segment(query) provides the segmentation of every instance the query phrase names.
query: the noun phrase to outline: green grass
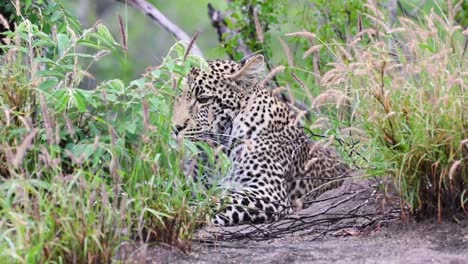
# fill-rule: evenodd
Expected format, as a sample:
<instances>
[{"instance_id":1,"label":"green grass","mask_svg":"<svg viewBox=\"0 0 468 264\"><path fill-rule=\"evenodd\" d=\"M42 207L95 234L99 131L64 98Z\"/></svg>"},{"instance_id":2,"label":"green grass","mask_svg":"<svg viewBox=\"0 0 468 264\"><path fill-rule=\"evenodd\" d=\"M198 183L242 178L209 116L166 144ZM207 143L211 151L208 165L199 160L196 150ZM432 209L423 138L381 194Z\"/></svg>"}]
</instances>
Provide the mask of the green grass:
<instances>
[{"instance_id":1,"label":"green grass","mask_svg":"<svg viewBox=\"0 0 468 264\"><path fill-rule=\"evenodd\" d=\"M185 51L184 45L177 43L161 65L130 84L117 80L106 81L93 91L87 91L76 88L87 73L86 69L107 53L117 57L121 49L104 26L98 24L84 31L78 27L75 19L59 6L52 3L44 11L44 17L36 21L23 19L14 32L7 33L9 44L1 46L3 53L0 57L0 192L0 263L108 263L119 246L125 241L136 241L166 243L188 251L190 245L189 240L198 226L204 223L206 212L211 206L209 199L215 190L207 190L182 174L181 166L185 150L172 138L171 107L174 94L172 79L186 73L194 63L204 62L190 55L186 61L182 61ZM42 20L53 15L58 20L54 22ZM56 31L52 34L43 33L54 26Z\"/></svg>"},{"instance_id":2,"label":"green grass","mask_svg":"<svg viewBox=\"0 0 468 264\"><path fill-rule=\"evenodd\" d=\"M335 50L337 59L333 69L324 75L322 82L328 88L342 89L351 99L351 124L357 133L351 133L351 137L365 136L360 145L361 153L367 153L366 157L369 162L361 164L367 168L368 175L392 176L396 188L401 197L402 207L422 215L437 215L440 220L445 215L461 212L467 213L468 159L468 132L467 91L468 77L465 44L467 33L447 17L431 12L418 23L402 17L394 30L388 27L381 15L370 14L374 21L379 21L369 32L380 31L379 35L362 34L362 40L348 43L345 47Z\"/></svg>"},{"instance_id":3,"label":"green grass","mask_svg":"<svg viewBox=\"0 0 468 264\"><path fill-rule=\"evenodd\" d=\"M435 216L440 220L445 216L468 215L468 94L467 87L468 83L467 30L460 27L451 15L456 13L453 6L446 7L449 11L440 9L418 17L419 21L401 17L394 26L390 26L389 13L370 3L364 10L368 14L362 14L362 27L358 33L347 32L348 40L344 42L331 39L320 39L320 31L291 33L286 36L297 38L290 41L298 44L298 39L310 42L308 46L300 50L284 47L288 61L294 61L294 66L286 70L296 74L299 78L291 78L287 75L278 77L280 84L292 88L289 93L294 95L299 102L305 102L312 114L310 120L306 121L307 127L316 133L339 138L350 144L335 144L347 160L356 164L363 169L365 176L393 179L393 185L400 197L402 209L419 216ZM356 29L352 22L348 22L352 30ZM296 59L307 53L304 60ZM334 58L331 63L327 63L328 58ZM323 75L319 69L325 69ZM350 157L346 153L353 153Z\"/></svg>"}]
</instances>

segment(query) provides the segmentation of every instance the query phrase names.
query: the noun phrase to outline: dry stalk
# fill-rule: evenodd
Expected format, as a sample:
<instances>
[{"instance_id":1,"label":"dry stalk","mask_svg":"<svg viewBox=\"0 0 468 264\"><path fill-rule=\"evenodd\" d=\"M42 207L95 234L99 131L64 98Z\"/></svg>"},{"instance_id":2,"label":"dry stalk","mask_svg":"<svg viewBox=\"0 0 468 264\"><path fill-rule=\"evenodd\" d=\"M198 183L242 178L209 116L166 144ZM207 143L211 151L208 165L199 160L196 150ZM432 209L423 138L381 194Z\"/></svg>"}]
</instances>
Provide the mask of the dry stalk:
<instances>
[{"instance_id":1,"label":"dry stalk","mask_svg":"<svg viewBox=\"0 0 468 264\"><path fill-rule=\"evenodd\" d=\"M294 59L292 55L292 53L289 47L285 41L280 37L279 36L279 41L287 57L288 62L288 66L290 67L294 67Z\"/></svg>"},{"instance_id":2,"label":"dry stalk","mask_svg":"<svg viewBox=\"0 0 468 264\"><path fill-rule=\"evenodd\" d=\"M49 113L45 99L43 94L39 92L39 98L41 110L43 117L47 140L49 145L51 145L54 143L53 128L53 122Z\"/></svg>"},{"instance_id":3,"label":"dry stalk","mask_svg":"<svg viewBox=\"0 0 468 264\"><path fill-rule=\"evenodd\" d=\"M127 37L125 27L121 16L119 13L118 18L120 28L120 32L122 40L122 43L123 51L126 52L128 51L127 41Z\"/></svg>"},{"instance_id":4,"label":"dry stalk","mask_svg":"<svg viewBox=\"0 0 468 264\"><path fill-rule=\"evenodd\" d=\"M264 36L262 27L259 21L258 14L258 8L257 8L253 11L253 15L254 21L257 37L260 43L263 43L264 41Z\"/></svg>"},{"instance_id":5,"label":"dry stalk","mask_svg":"<svg viewBox=\"0 0 468 264\"><path fill-rule=\"evenodd\" d=\"M295 73L291 72L291 75L299 85L301 88L306 94L309 100L309 102L313 102L314 98L311 93L307 86Z\"/></svg>"},{"instance_id":6,"label":"dry stalk","mask_svg":"<svg viewBox=\"0 0 468 264\"><path fill-rule=\"evenodd\" d=\"M282 66L278 66L271 71L260 83L259 81L259 85L263 86L264 85L271 79L276 75L281 72L284 72L285 68L285 67L281 65Z\"/></svg>"},{"instance_id":7,"label":"dry stalk","mask_svg":"<svg viewBox=\"0 0 468 264\"><path fill-rule=\"evenodd\" d=\"M23 140L19 147L17 147L15 156L13 158L10 162L13 166L13 167L17 168L22 165L23 159L24 157L28 148L32 146L32 142L34 138L38 131L38 129L34 128Z\"/></svg>"},{"instance_id":8,"label":"dry stalk","mask_svg":"<svg viewBox=\"0 0 468 264\"><path fill-rule=\"evenodd\" d=\"M194 47L196 40L197 39L199 35L199 31L197 31L191 39L188 46L186 51L184 55L183 61L185 62L187 57L190 53L191 49Z\"/></svg>"},{"instance_id":9,"label":"dry stalk","mask_svg":"<svg viewBox=\"0 0 468 264\"><path fill-rule=\"evenodd\" d=\"M302 32L297 32L289 33L285 34L285 36L298 37L302 37L306 38L312 43L315 38L316 38L316 34L310 32L304 31L300 31Z\"/></svg>"}]
</instances>

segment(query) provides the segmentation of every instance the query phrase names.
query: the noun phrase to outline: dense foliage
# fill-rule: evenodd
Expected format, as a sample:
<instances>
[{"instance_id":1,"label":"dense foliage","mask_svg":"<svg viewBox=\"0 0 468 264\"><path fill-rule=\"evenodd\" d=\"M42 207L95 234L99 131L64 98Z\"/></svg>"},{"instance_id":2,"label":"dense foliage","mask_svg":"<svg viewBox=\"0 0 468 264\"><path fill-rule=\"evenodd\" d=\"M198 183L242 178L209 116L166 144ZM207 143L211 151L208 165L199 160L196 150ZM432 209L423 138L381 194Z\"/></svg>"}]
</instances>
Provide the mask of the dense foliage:
<instances>
[{"instance_id":1,"label":"dense foliage","mask_svg":"<svg viewBox=\"0 0 468 264\"><path fill-rule=\"evenodd\" d=\"M172 79L187 73L190 67L204 62L192 56L185 57L185 46L177 43L161 65L145 73L143 77L127 84L117 79L104 82L91 92L77 88L90 65L107 55L119 56L120 47L104 25L98 23L91 28L82 30L75 18L54 1L46 1L39 11L24 16L13 31L6 32L0 60L0 190L0 262L37 263L49 262L82 263L107 263L121 243L127 240L160 241L188 249L186 242L204 217L211 191L203 189L180 173L180 158L183 153L171 136L171 101L175 92Z\"/></svg>"}]
</instances>

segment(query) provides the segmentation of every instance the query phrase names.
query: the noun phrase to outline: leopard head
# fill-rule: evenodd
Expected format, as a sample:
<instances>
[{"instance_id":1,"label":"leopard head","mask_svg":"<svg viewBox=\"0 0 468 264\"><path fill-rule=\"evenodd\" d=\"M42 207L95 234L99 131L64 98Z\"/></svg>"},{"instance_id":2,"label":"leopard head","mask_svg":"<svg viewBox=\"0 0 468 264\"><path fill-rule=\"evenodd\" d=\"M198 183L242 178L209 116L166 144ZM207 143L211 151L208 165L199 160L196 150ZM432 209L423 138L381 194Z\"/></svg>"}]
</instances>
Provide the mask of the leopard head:
<instances>
[{"instance_id":1,"label":"leopard head","mask_svg":"<svg viewBox=\"0 0 468 264\"><path fill-rule=\"evenodd\" d=\"M258 55L239 63L228 60L214 60L208 62L208 70L206 71L196 68L192 69L187 77L182 96L179 97L174 105L173 116L173 127L176 135L183 136L193 141L204 141L209 143L222 144L227 143L233 120L240 110L243 100L248 93L258 82L264 71L264 61L263 56Z\"/></svg>"}]
</instances>

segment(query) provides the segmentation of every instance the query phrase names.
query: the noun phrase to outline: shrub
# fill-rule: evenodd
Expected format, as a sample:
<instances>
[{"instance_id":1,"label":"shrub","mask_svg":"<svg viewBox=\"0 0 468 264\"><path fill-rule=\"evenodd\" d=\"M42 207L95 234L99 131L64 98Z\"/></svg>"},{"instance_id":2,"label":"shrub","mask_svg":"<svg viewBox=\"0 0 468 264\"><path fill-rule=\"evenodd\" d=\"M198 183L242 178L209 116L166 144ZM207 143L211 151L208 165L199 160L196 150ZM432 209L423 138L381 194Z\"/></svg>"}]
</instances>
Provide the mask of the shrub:
<instances>
[{"instance_id":1,"label":"shrub","mask_svg":"<svg viewBox=\"0 0 468 264\"><path fill-rule=\"evenodd\" d=\"M374 22L374 26L363 30L346 46L335 49L337 58L332 69L323 76L322 84L329 88L340 89L352 98L352 125L366 135L367 140L362 142L361 146L369 162L367 170L370 175L386 176L390 173L401 197L403 207L408 206L414 212L433 214L437 211L439 218L445 213L452 213L462 210L466 213L468 174L468 161L467 84L466 57L464 48L467 31L454 24L453 18L438 15L433 11L419 23L402 17L397 28L391 28L384 21L385 15L375 6L370 6L371 14L367 16Z\"/></svg>"},{"instance_id":2,"label":"shrub","mask_svg":"<svg viewBox=\"0 0 468 264\"><path fill-rule=\"evenodd\" d=\"M173 80L187 73L193 64L203 64L201 60L189 55L184 62L185 46L178 43L160 66L150 70L141 78L127 85L117 79L104 82L96 90L88 91L77 88L90 64L109 54L119 57L119 46L105 27L99 23L89 29L81 30L76 20L54 1L45 1L37 20L22 19L13 32L7 32L0 59L0 198L0 262L37 263L50 262L83 263L109 263L115 250L125 240L136 240L163 242L187 249L189 245L185 241L190 238L197 226L204 221L205 211L209 206L210 190L203 189L181 173L180 164L183 152L172 138L170 121L172 97L175 93Z\"/></svg>"}]
</instances>

